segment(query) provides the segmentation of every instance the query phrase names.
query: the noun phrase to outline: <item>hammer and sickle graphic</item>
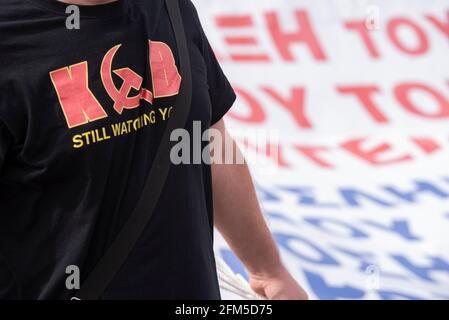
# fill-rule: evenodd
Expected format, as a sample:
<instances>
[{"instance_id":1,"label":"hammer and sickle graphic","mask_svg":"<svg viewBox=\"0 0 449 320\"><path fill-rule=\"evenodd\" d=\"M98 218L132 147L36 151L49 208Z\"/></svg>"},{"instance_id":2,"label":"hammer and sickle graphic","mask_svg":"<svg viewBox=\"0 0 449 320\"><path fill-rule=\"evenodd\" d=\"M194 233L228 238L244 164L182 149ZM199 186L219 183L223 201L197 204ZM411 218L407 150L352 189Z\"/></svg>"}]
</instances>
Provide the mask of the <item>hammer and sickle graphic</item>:
<instances>
[{"instance_id":1,"label":"hammer and sickle graphic","mask_svg":"<svg viewBox=\"0 0 449 320\"><path fill-rule=\"evenodd\" d=\"M101 76L104 87L108 94L114 102L114 109L121 115L124 109L132 109L138 107L140 104L140 100L143 99L151 103L153 102L153 95L148 89L141 88L143 80L141 76L129 68L125 68L117 69L112 71L112 62L121 45L122 44L112 47L106 54L101 65ZM113 72L124 81L119 88L116 87L113 80L112 73ZM136 96L129 96L132 88L140 92Z\"/></svg>"}]
</instances>

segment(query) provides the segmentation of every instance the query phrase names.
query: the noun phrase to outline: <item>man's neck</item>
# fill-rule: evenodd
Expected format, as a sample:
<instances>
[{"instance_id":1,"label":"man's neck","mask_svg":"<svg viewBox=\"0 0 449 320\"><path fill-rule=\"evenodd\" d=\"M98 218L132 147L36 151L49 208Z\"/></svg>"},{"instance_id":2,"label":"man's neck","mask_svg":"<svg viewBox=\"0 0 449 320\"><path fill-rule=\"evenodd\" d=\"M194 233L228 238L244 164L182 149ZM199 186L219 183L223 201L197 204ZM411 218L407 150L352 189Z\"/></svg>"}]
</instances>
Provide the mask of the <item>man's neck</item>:
<instances>
[{"instance_id":1,"label":"man's neck","mask_svg":"<svg viewBox=\"0 0 449 320\"><path fill-rule=\"evenodd\" d=\"M105 4L118 1L119 0L57 0L57 1L69 4L80 5L98 5Z\"/></svg>"}]
</instances>

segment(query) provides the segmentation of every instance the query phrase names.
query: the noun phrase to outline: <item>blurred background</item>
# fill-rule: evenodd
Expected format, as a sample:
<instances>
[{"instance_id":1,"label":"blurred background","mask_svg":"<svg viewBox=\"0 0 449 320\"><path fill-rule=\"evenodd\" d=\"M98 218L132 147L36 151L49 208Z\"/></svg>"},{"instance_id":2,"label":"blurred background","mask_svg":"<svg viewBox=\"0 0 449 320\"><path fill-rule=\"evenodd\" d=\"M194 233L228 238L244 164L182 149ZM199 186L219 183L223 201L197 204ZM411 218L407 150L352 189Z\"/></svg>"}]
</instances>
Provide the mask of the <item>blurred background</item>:
<instances>
[{"instance_id":1,"label":"blurred background","mask_svg":"<svg viewBox=\"0 0 449 320\"><path fill-rule=\"evenodd\" d=\"M226 118L226 123L248 157L266 219L280 248L284 262L299 282L306 288L313 299L449 299L449 0L193 0L209 40L238 95L238 100ZM244 268L217 232L216 251L236 273L246 277ZM231 294L223 291L223 298L234 298Z\"/></svg>"}]
</instances>

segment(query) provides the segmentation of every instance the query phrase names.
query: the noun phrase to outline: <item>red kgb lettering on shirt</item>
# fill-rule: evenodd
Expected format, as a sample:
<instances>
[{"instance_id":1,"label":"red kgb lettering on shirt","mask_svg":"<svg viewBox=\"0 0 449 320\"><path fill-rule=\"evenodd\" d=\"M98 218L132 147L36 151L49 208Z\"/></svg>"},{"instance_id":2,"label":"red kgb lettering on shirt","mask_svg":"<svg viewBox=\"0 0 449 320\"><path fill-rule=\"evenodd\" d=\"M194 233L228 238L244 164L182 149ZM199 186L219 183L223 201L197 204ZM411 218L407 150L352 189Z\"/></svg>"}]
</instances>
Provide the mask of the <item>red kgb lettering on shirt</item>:
<instances>
[{"instance_id":1,"label":"red kgb lettering on shirt","mask_svg":"<svg viewBox=\"0 0 449 320\"><path fill-rule=\"evenodd\" d=\"M152 73L154 96L155 98L171 96L178 94L181 81L181 77L178 71L173 54L169 46L162 42L150 41L150 62Z\"/></svg>"},{"instance_id":2,"label":"red kgb lettering on shirt","mask_svg":"<svg viewBox=\"0 0 449 320\"><path fill-rule=\"evenodd\" d=\"M71 128L85 124L90 121L95 121L107 117L107 114L89 88L88 83L88 64L86 61L81 63L53 71L50 74L51 79L56 90L61 107L63 111L69 128Z\"/></svg>"},{"instance_id":3,"label":"red kgb lettering on shirt","mask_svg":"<svg viewBox=\"0 0 449 320\"><path fill-rule=\"evenodd\" d=\"M121 115L125 109L132 109L140 106L140 101L144 100L152 104L154 98L174 96L179 93L181 78L172 51L168 45L162 42L149 41L150 51L149 57L153 87L152 91L141 86L144 78L128 67L112 70L113 61L122 44L114 46L106 53L101 65L100 73L103 85L107 93L114 103L112 108ZM69 128L75 127L107 117L107 113L89 88L88 62L86 61L50 72L50 77L55 89ZM113 80L113 72L121 79L121 84L118 88ZM131 95L132 89L137 90L137 94Z\"/></svg>"}]
</instances>

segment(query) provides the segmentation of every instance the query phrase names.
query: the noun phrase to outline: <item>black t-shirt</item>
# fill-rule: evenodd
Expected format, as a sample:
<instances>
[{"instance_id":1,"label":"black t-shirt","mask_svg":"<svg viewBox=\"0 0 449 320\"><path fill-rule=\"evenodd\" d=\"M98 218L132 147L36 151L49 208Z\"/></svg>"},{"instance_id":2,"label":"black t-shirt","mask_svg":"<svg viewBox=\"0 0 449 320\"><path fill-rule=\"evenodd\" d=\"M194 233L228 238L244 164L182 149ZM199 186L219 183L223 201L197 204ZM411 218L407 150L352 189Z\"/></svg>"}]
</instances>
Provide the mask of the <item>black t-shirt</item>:
<instances>
[{"instance_id":1,"label":"black t-shirt","mask_svg":"<svg viewBox=\"0 0 449 320\"><path fill-rule=\"evenodd\" d=\"M181 80L177 69L178 57L173 32L163 0L142 0L122 1L96 6L80 6L81 21L79 30L66 28L67 5L53 0L2 0L0 15L0 298L47 299L67 299L74 293L66 288L66 266L79 266L82 281L103 254L135 206L138 200L169 115L176 110L175 100ZM213 210L210 166L203 164L180 164L172 167L152 219L129 257L104 294L104 299L220 299L213 253ZM192 133L194 121L200 121L202 132L221 119L234 102L235 94L220 67L205 36L196 11L190 0L179 0L191 56L193 84L192 108L186 129Z\"/></svg>"}]
</instances>

